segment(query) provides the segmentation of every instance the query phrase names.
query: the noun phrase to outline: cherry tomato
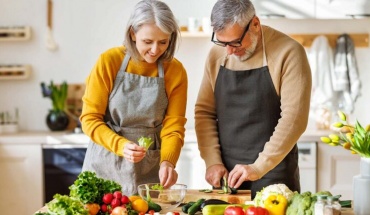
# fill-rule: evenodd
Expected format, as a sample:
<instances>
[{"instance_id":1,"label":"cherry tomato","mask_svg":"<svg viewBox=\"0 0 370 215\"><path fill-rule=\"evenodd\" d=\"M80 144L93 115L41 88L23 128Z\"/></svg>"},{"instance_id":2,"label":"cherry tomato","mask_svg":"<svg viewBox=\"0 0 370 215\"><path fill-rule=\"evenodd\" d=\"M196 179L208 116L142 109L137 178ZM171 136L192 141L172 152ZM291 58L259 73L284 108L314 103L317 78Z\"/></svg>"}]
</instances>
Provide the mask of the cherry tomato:
<instances>
[{"instance_id":1,"label":"cherry tomato","mask_svg":"<svg viewBox=\"0 0 370 215\"><path fill-rule=\"evenodd\" d=\"M125 195L124 194L121 198L121 203L124 204L128 204L130 201L129 197Z\"/></svg>"},{"instance_id":2,"label":"cherry tomato","mask_svg":"<svg viewBox=\"0 0 370 215\"><path fill-rule=\"evenodd\" d=\"M105 193L102 199L105 204L110 204L112 202L113 198L113 194L111 193L107 193L106 195Z\"/></svg>"},{"instance_id":3,"label":"cherry tomato","mask_svg":"<svg viewBox=\"0 0 370 215\"><path fill-rule=\"evenodd\" d=\"M122 197L122 192L120 191L116 191L113 193L113 197L117 199L121 199Z\"/></svg>"},{"instance_id":4,"label":"cherry tomato","mask_svg":"<svg viewBox=\"0 0 370 215\"><path fill-rule=\"evenodd\" d=\"M224 215L245 215L244 209L242 207L238 206L230 206L226 207L226 208L224 212Z\"/></svg>"},{"instance_id":5,"label":"cherry tomato","mask_svg":"<svg viewBox=\"0 0 370 215\"><path fill-rule=\"evenodd\" d=\"M116 198L114 198L111 203L110 206L111 204L112 208L114 208L121 205L121 200Z\"/></svg>"}]
</instances>

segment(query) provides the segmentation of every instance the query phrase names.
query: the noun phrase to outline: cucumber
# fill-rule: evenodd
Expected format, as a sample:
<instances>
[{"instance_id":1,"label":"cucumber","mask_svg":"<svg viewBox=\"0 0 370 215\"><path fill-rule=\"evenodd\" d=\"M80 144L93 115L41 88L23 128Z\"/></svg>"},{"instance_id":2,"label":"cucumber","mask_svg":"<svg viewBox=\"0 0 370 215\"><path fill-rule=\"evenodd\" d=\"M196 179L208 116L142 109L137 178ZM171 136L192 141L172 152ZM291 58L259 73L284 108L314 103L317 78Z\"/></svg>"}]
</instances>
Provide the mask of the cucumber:
<instances>
[{"instance_id":1,"label":"cucumber","mask_svg":"<svg viewBox=\"0 0 370 215\"><path fill-rule=\"evenodd\" d=\"M218 204L213 205L206 205L202 210L202 214L205 215L223 215L225 210L228 206L239 206L243 208L244 210L251 206L252 205L238 204Z\"/></svg>"},{"instance_id":2,"label":"cucumber","mask_svg":"<svg viewBox=\"0 0 370 215\"><path fill-rule=\"evenodd\" d=\"M197 200L188 210L189 211L187 211L189 215L193 215L197 212L201 210L200 209L201 204L206 200L202 198L202 199Z\"/></svg>"},{"instance_id":3,"label":"cucumber","mask_svg":"<svg viewBox=\"0 0 370 215\"><path fill-rule=\"evenodd\" d=\"M188 209L194 204L196 203L192 201L190 202L189 202L186 204L182 206L182 211L187 214L188 213Z\"/></svg>"},{"instance_id":4,"label":"cucumber","mask_svg":"<svg viewBox=\"0 0 370 215\"><path fill-rule=\"evenodd\" d=\"M154 210L156 212L160 212L162 210L161 206L151 201L149 201L148 204L148 210Z\"/></svg>"}]
</instances>

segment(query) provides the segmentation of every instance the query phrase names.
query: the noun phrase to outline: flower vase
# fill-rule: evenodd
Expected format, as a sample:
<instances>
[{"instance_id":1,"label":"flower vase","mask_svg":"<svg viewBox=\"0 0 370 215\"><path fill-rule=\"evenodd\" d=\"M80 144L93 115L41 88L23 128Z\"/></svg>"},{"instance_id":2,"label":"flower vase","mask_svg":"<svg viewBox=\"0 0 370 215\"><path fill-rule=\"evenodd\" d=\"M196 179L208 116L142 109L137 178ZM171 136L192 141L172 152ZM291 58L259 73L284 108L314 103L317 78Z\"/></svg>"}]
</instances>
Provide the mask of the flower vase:
<instances>
[{"instance_id":1,"label":"flower vase","mask_svg":"<svg viewBox=\"0 0 370 215\"><path fill-rule=\"evenodd\" d=\"M68 115L63 111L58 111L50 110L46 118L46 122L48 127L51 131L62 131L66 129L68 127L69 121Z\"/></svg>"},{"instance_id":2,"label":"flower vase","mask_svg":"<svg viewBox=\"0 0 370 215\"><path fill-rule=\"evenodd\" d=\"M360 166L360 174L355 176L354 175L353 182L353 201L354 211L356 215L369 215L370 213L370 158L361 157Z\"/></svg>"}]
</instances>

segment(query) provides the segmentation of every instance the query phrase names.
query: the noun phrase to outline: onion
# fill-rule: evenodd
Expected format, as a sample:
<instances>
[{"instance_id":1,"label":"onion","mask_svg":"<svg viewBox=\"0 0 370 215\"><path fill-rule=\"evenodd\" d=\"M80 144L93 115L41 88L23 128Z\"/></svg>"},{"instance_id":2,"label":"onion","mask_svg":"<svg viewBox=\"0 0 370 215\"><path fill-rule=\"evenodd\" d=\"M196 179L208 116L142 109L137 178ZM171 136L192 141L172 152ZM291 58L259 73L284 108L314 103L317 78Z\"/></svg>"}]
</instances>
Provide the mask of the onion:
<instances>
[{"instance_id":1,"label":"onion","mask_svg":"<svg viewBox=\"0 0 370 215\"><path fill-rule=\"evenodd\" d=\"M109 215L128 215L127 209L121 206L118 206L113 209L111 214Z\"/></svg>"}]
</instances>

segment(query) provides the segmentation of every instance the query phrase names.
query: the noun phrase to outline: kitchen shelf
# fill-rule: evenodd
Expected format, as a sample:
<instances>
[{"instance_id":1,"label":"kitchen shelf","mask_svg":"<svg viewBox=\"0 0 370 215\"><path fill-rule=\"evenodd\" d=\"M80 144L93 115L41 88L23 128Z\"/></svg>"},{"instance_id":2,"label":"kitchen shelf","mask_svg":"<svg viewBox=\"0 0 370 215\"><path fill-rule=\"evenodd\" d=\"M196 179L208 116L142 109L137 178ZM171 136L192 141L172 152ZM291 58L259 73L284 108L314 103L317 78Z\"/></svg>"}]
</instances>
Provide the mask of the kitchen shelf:
<instances>
[{"instance_id":1,"label":"kitchen shelf","mask_svg":"<svg viewBox=\"0 0 370 215\"><path fill-rule=\"evenodd\" d=\"M29 65L0 65L0 80L21 80L29 78L31 71L31 66Z\"/></svg>"},{"instance_id":2,"label":"kitchen shelf","mask_svg":"<svg viewBox=\"0 0 370 215\"><path fill-rule=\"evenodd\" d=\"M332 48L336 46L336 41L340 34L291 34L290 36L294 39L300 43L305 47L310 47L312 44L315 38L322 35L326 37L327 37L329 44ZM363 33L355 34L349 33L349 35L353 41L356 48L357 47L369 47L369 34L367 33Z\"/></svg>"},{"instance_id":3,"label":"kitchen shelf","mask_svg":"<svg viewBox=\"0 0 370 215\"><path fill-rule=\"evenodd\" d=\"M27 26L23 26L7 27L1 27L0 25L0 41L25 41L30 39L31 37L31 27Z\"/></svg>"}]
</instances>

